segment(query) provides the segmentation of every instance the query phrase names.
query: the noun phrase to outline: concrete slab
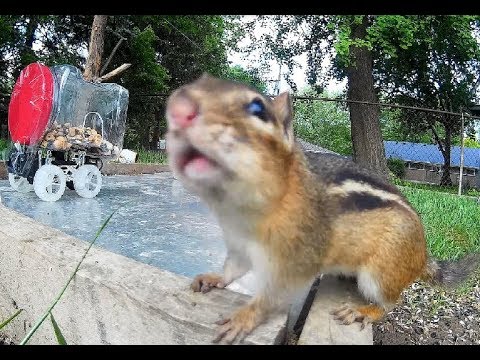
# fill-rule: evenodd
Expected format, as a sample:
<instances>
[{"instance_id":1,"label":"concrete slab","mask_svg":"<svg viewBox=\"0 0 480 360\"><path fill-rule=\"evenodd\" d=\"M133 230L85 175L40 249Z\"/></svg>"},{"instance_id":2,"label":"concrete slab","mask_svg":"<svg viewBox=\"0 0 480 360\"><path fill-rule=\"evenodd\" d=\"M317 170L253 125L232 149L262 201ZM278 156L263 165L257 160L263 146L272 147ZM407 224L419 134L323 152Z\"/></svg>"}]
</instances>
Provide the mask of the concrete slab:
<instances>
[{"instance_id":1,"label":"concrete slab","mask_svg":"<svg viewBox=\"0 0 480 360\"><path fill-rule=\"evenodd\" d=\"M318 283L316 295L307 317L297 344L300 345L373 345L373 335L372 326L368 325L362 330L360 330L360 324L356 323L349 325L342 325L337 322L329 312L341 306L344 302L350 304L365 304L365 300L363 300L357 290L356 284L348 280L338 280L337 278L329 276L324 276Z\"/></svg>"},{"instance_id":2,"label":"concrete slab","mask_svg":"<svg viewBox=\"0 0 480 360\"><path fill-rule=\"evenodd\" d=\"M190 279L113 253L94 246L64 296L52 312L69 344L210 344L216 328L213 322L226 315L248 300L248 296L225 290L215 290L207 294L193 293L189 288ZM2 320L20 308L25 310L2 331L18 343L48 307L65 283L83 254L88 244L0 205L0 316ZM274 344L283 337L287 315L276 315L246 338L245 344ZM56 344L51 324L48 318L31 340L31 344Z\"/></svg>"}]
</instances>

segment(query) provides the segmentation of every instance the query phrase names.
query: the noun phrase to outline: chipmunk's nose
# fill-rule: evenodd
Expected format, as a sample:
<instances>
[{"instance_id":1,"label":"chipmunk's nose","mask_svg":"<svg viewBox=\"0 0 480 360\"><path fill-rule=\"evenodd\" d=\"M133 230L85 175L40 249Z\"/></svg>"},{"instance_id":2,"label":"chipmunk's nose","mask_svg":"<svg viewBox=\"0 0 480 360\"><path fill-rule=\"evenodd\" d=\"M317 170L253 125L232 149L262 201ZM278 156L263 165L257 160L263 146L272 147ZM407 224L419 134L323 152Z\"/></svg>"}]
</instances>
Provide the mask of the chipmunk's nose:
<instances>
[{"instance_id":1,"label":"chipmunk's nose","mask_svg":"<svg viewBox=\"0 0 480 360\"><path fill-rule=\"evenodd\" d=\"M198 107L192 100L185 96L178 96L171 100L167 106L167 115L168 123L169 127L174 128L186 128L190 126L194 123L197 118L198 112Z\"/></svg>"}]
</instances>

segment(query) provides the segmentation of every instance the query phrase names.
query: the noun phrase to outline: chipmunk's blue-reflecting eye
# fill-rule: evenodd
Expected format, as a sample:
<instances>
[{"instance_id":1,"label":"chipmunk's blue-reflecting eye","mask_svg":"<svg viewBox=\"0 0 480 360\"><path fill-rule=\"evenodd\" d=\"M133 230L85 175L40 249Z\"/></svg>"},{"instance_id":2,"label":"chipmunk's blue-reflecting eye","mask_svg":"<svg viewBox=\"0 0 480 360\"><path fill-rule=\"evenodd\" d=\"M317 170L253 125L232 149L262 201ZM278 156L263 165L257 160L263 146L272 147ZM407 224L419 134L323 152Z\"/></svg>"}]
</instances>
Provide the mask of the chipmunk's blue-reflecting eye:
<instances>
[{"instance_id":1,"label":"chipmunk's blue-reflecting eye","mask_svg":"<svg viewBox=\"0 0 480 360\"><path fill-rule=\"evenodd\" d=\"M250 102L247 106L247 111L251 114L259 118L264 121L267 121L266 115L265 106L261 100L259 99L254 99L254 100Z\"/></svg>"}]
</instances>

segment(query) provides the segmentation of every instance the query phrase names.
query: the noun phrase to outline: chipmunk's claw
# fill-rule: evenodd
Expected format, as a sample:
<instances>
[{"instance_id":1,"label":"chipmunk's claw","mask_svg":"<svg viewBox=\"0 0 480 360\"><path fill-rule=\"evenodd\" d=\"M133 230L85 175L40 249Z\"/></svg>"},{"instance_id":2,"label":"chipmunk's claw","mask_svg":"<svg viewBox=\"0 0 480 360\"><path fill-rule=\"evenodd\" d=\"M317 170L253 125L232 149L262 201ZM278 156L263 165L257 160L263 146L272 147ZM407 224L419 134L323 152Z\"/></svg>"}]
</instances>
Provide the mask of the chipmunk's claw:
<instances>
[{"instance_id":1,"label":"chipmunk's claw","mask_svg":"<svg viewBox=\"0 0 480 360\"><path fill-rule=\"evenodd\" d=\"M231 344L235 341L242 342L248 334L250 334L256 326L260 323L261 319L258 315L257 310L253 307L247 306L242 308L231 316L217 321L215 323L220 326L215 337L212 342L217 343L223 340L224 343Z\"/></svg>"},{"instance_id":2,"label":"chipmunk's claw","mask_svg":"<svg viewBox=\"0 0 480 360\"><path fill-rule=\"evenodd\" d=\"M334 319L339 321L342 325L349 325L355 322L361 323L360 331L364 329L366 325L370 324L372 322L370 318L366 316L359 311L352 307L347 305L343 305L343 306L331 312L330 314L333 315Z\"/></svg>"},{"instance_id":3,"label":"chipmunk's claw","mask_svg":"<svg viewBox=\"0 0 480 360\"><path fill-rule=\"evenodd\" d=\"M211 341L218 344L222 339L224 343L228 344L232 344L236 340L241 343L248 333L248 330L244 328L244 324L242 324L237 321L232 321L232 319L227 318L217 321L216 324L221 325L218 331L216 337Z\"/></svg>"}]
</instances>

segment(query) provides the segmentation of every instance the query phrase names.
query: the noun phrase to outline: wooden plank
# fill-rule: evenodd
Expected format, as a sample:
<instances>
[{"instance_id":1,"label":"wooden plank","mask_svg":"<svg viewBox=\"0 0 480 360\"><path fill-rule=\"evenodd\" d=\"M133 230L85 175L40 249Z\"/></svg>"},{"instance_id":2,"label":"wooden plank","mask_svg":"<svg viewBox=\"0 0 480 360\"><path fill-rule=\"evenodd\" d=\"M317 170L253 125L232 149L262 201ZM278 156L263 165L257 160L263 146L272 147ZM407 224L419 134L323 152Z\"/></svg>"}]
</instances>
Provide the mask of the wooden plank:
<instances>
[{"instance_id":1,"label":"wooden plank","mask_svg":"<svg viewBox=\"0 0 480 360\"><path fill-rule=\"evenodd\" d=\"M339 307L344 303L353 304L365 304L365 300L361 297L354 282L347 280L340 280L334 277L328 276L324 276L319 283L317 292L309 313L307 317L301 334L297 344L300 345L373 345L373 334L371 324L360 330L360 323L356 323L349 325L342 325L337 322L329 312Z\"/></svg>"}]
</instances>

